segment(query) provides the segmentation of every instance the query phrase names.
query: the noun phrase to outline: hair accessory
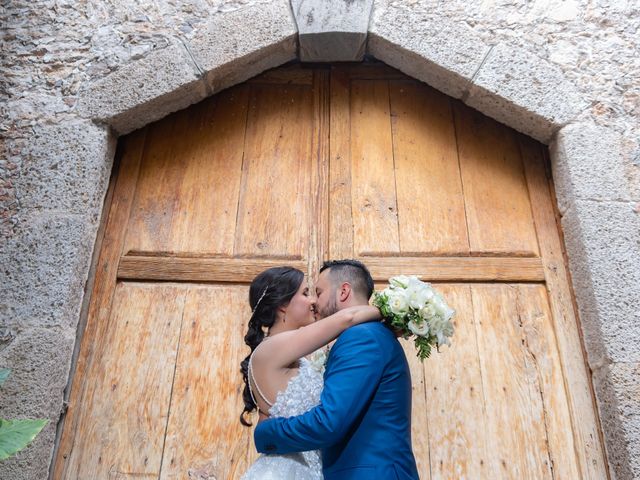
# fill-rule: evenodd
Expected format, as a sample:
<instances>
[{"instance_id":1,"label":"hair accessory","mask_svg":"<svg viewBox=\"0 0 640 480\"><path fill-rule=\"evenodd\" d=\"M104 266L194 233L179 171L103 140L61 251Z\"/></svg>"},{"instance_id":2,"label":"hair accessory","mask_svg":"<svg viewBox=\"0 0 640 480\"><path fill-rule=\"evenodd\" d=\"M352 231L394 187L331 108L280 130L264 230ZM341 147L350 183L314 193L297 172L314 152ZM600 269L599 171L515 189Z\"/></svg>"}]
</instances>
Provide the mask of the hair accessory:
<instances>
[{"instance_id":1,"label":"hair accessory","mask_svg":"<svg viewBox=\"0 0 640 480\"><path fill-rule=\"evenodd\" d=\"M269 287L269 284L265 289L260 297L256 303L252 311L252 315L254 314L259 305L259 304L263 298L266 294Z\"/></svg>"}]
</instances>

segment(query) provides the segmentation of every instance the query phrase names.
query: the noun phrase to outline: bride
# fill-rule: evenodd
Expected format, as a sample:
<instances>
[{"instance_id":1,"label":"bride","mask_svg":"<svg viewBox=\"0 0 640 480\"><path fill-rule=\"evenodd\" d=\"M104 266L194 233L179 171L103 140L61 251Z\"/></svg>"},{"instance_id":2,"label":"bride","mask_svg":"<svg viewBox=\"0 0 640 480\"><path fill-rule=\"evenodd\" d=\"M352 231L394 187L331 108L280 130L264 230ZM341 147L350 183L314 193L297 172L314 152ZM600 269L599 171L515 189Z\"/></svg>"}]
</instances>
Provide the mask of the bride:
<instances>
[{"instance_id":1,"label":"bride","mask_svg":"<svg viewBox=\"0 0 640 480\"><path fill-rule=\"evenodd\" d=\"M318 404L323 386L322 368L305 357L331 342L350 326L369 321L380 320L381 316L377 307L361 306L346 308L316 322L314 295L310 294L303 272L291 267L277 267L268 269L256 276L250 287L249 300L252 312L244 342L251 348L251 352L240 365L245 385L243 396L245 407L239 419L244 426L251 426L245 415L257 410L260 421L270 417L288 417L302 414ZM242 480L314 480L323 478L320 451L310 451L283 455L261 455L242 476Z\"/></svg>"}]
</instances>

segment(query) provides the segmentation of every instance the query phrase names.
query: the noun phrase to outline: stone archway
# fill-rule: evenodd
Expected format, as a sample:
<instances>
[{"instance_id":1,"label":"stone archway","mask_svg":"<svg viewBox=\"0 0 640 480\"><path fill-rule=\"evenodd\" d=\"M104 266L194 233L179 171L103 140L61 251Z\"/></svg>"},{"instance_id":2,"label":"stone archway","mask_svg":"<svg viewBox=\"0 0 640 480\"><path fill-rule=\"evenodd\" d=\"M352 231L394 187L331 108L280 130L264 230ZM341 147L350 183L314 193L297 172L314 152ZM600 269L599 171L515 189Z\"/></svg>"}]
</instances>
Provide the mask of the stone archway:
<instances>
[{"instance_id":1,"label":"stone archway","mask_svg":"<svg viewBox=\"0 0 640 480\"><path fill-rule=\"evenodd\" d=\"M309 61L357 60L365 52L469 105L487 115L551 146L555 182L580 314L581 323L598 398L611 465L621 479L630 471L631 453L639 446L624 435L621 425L624 419L619 409L613 386L616 382L627 381L631 374L619 381L621 370L610 364L611 350L632 348L633 340L610 336L602 327L611 306L599 291L603 285L596 280L600 274L607 276L607 260L596 252L614 238L593 239L598 230L592 206L580 200L585 192L621 191L621 172L609 171L607 162L601 161L619 150L620 138L610 130L577 119L585 106L576 90L560 71L549 64L505 44L489 45L469 30L446 19L411 15L382 2L350 2L342 22L322 24L322 14L331 11L328 6L313 10L313 2L294 1L290 4L283 1L253 6L213 18L205 32L193 42L176 43L127 65L89 87L81 98L78 113L85 119L68 126L64 138L44 137L40 146L44 152L54 145L59 152L62 140L65 152L105 170L109 170L116 135L127 133L261 72L298 58ZM96 196L104 195L107 180L94 187ZM80 275L86 278L88 265L79 266ZM91 234L79 250L87 250ZM353 58L344 58L345 50L352 52ZM592 177L603 178L604 182L593 182ZM334 2L342 9L344 2Z\"/></svg>"}]
</instances>

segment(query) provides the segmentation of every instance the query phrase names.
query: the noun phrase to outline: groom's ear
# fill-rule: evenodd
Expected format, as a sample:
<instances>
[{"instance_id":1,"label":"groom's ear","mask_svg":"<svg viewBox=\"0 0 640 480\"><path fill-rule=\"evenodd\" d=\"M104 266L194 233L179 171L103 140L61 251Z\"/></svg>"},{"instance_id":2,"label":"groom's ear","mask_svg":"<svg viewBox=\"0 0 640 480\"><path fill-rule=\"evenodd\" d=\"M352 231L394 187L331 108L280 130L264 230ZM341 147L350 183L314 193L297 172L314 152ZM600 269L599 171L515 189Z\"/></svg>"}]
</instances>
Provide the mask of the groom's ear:
<instances>
[{"instance_id":1,"label":"groom's ear","mask_svg":"<svg viewBox=\"0 0 640 480\"><path fill-rule=\"evenodd\" d=\"M348 300L352 293L352 288L350 283L348 282L344 282L339 286L338 291L338 300L342 303L346 302Z\"/></svg>"}]
</instances>

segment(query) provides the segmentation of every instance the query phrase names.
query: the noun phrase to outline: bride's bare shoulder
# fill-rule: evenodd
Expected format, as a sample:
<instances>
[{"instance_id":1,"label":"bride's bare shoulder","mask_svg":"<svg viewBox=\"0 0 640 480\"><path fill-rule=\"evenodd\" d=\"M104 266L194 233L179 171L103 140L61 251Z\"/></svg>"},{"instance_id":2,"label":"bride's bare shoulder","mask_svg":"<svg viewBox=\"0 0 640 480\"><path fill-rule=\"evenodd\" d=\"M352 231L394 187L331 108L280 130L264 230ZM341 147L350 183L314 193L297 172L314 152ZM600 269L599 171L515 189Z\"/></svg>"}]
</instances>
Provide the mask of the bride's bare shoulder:
<instances>
[{"instance_id":1,"label":"bride's bare shoulder","mask_svg":"<svg viewBox=\"0 0 640 480\"><path fill-rule=\"evenodd\" d=\"M291 339L293 335L293 331L287 331L276 334L278 335L265 337L261 343L255 349L252 356L254 359L263 361L273 357L273 354L283 348L286 348L287 344Z\"/></svg>"}]
</instances>

